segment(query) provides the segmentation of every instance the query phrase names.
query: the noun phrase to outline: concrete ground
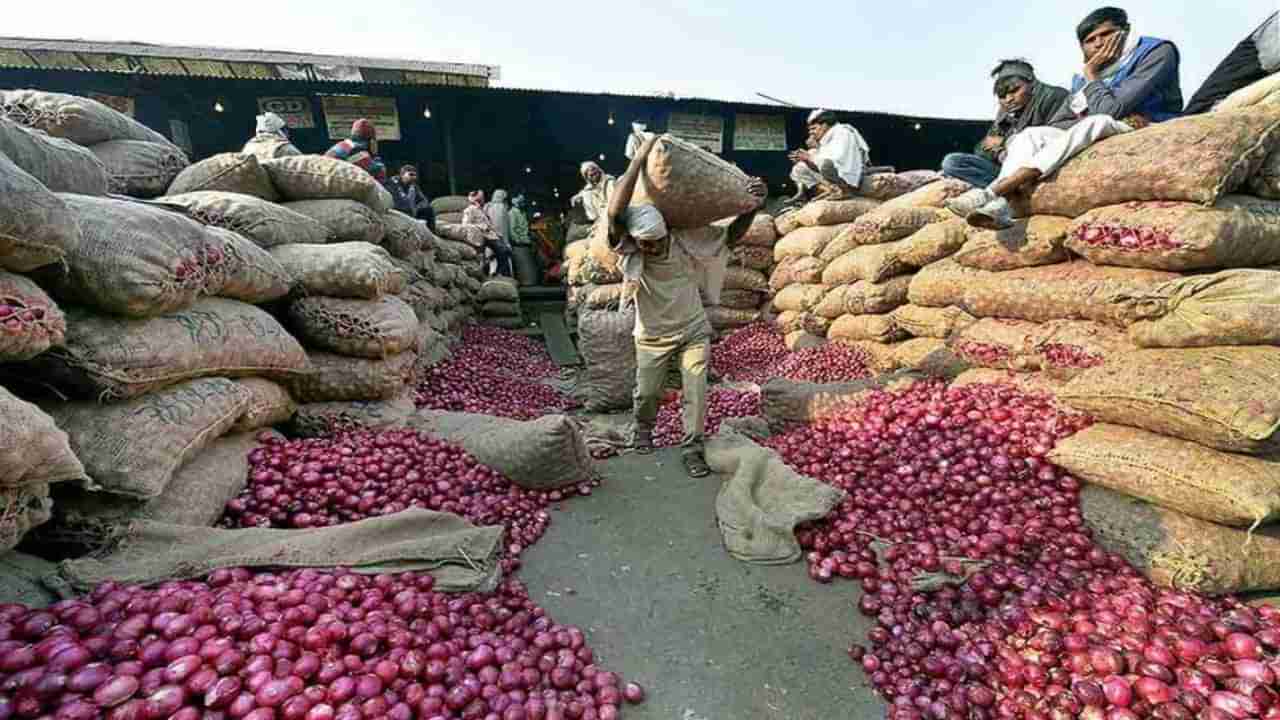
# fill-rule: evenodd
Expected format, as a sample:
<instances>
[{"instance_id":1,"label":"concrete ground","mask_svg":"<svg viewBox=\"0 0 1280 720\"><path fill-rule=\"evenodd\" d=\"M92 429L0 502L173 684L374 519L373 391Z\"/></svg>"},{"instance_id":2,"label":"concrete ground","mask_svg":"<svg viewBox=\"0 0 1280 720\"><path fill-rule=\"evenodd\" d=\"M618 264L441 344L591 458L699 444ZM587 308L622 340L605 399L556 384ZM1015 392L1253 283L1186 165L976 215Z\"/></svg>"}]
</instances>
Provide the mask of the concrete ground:
<instances>
[{"instance_id":1,"label":"concrete ground","mask_svg":"<svg viewBox=\"0 0 1280 720\"><path fill-rule=\"evenodd\" d=\"M809 580L802 562L777 568L741 564L724 552L714 518L714 502L720 483L716 476L694 481L685 475L677 451L665 450L650 456L626 455L601 464L605 482L591 497L574 499L555 512L546 535L526 553L520 577L528 584L531 596L559 620L583 627L600 663L645 686L649 697L643 705L623 709L627 720L820 720L882 718L884 704L865 686L861 672L845 653L851 641L864 638L869 625L854 607L858 588L849 582L824 586Z\"/></svg>"}]
</instances>

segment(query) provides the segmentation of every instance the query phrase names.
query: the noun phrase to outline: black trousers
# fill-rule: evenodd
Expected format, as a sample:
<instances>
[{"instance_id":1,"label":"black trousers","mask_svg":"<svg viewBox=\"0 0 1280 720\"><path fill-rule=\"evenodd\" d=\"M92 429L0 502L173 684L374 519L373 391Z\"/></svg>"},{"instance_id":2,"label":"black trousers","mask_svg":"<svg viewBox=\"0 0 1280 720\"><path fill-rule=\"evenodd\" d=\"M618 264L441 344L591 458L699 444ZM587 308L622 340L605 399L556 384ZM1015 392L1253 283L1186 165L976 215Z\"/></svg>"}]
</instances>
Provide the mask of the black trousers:
<instances>
[{"instance_id":1,"label":"black trousers","mask_svg":"<svg viewBox=\"0 0 1280 720\"><path fill-rule=\"evenodd\" d=\"M1200 114L1211 110L1213 106L1233 92L1257 81L1267 76L1260 63L1258 49L1251 38L1238 44L1212 72L1188 103L1184 111L1186 115Z\"/></svg>"}]
</instances>

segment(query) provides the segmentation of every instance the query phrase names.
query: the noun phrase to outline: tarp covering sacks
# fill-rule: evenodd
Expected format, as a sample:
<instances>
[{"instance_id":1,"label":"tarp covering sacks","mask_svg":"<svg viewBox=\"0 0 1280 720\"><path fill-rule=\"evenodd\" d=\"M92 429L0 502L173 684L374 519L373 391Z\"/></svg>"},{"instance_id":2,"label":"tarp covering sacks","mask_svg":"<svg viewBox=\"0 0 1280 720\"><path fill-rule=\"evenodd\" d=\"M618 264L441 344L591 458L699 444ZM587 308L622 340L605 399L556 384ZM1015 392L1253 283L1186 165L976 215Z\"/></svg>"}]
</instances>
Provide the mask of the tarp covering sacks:
<instances>
[{"instance_id":1,"label":"tarp covering sacks","mask_svg":"<svg viewBox=\"0 0 1280 720\"><path fill-rule=\"evenodd\" d=\"M1121 307L1120 316L1128 325L1129 336L1138 345L1144 347L1203 347L1233 345L1280 345L1280 272L1265 270L1230 270L1208 275L1199 275L1171 281L1145 291L1112 300Z\"/></svg>"},{"instance_id":2,"label":"tarp covering sacks","mask_svg":"<svg viewBox=\"0 0 1280 720\"><path fill-rule=\"evenodd\" d=\"M656 206L670 229L687 229L703 227L723 218L740 215L756 208L759 201L748 191L750 179L742 170L696 145L665 134L658 140L650 153L638 184L633 204L649 203Z\"/></svg>"},{"instance_id":3,"label":"tarp covering sacks","mask_svg":"<svg viewBox=\"0 0 1280 720\"><path fill-rule=\"evenodd\" d=\"M278 195L267 174L255 155L243 153L221 153L202 160L183 169L173 180L166 191L167 196L197 191L219 191L249 195L268 201L278 200Z\"/></svg>"},{"instance_id":4,"label":"tarp covering sacks","mask_svg":"<svg viewBox=\"0 0 1280 720\"><path fill-rule=\"evenodd\" d=\"M27 272L62 261L69 247L79 244L80 232L75 213L57 196L31 175L0 153L0 268L16 272Z\"/></svg>"},{"instance_id":5,"label":"tarp covering sacks","mask_svg":"<svg viewBox=\"0 0 1280 720\"><path fill-rule=\"evenodd\" d=\"M295 243L322 244L328 241L328 230L317 221L283 206L260 198L226 191L201 190L161 197L157 202L182 209L195 219L207 225L224 228L238 233L252 240L261 247L269 249L279 245Z\"/></svg>"},{"instance_id":6,"label":"tarp covering sacks","mask_svg":"<svg viewBox=\"0 0 1280 720\"><path fill-rule=\"evenodd\" d=\"M0 153L35 178L49 190L55 192L66 192L89 195L105 195L109 188L107 168L91 151L68 140L50 136L41 131L25 127L0 116Z\"/></svg>"}]
</instances>

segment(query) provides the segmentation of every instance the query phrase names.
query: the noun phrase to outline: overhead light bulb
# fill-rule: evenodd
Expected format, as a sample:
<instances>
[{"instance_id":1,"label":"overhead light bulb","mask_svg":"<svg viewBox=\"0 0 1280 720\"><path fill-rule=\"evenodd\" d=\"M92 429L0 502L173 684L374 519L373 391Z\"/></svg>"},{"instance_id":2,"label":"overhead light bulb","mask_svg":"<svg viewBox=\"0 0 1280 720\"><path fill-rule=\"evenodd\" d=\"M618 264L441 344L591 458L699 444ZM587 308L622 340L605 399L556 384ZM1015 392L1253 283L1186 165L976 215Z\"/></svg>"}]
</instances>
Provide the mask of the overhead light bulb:
<instances>
[{"instance_id":1,"label":"overhead light bulb","mask_svg":"<svg viewBox=\"0 0 1280 720\"><path fill-rule=\"evenodd\" d=\"M922 125L918 122L914 124L914 129L918 131L922 129Z\"/></svg>"},{"instance_id":2,"label":"overhead light bulb","mask_svg":"<svg viewBox=\"0 0 1280 720\"><path fill-rule=\"evenodd\" d=\"M219 101L215 101L213 107L214 111L220 113L224 112L224 108L223 104Z\"/></svg>"},{"instance_id":3,"label":"overhead light bulb","mask_svg":"<svg viewBox=\"0 0 1280 720\"><path fill-rule=\"evenodd\" d=\"M527 166L525 167L526 174L530 174L533 172L532 171L531 167Z\"/></svg>"},{"instance_id":4,"label":"overhead light bulb","mask_svg":"<svg viewBox=\"0 0 1280 720\"><path fill-rule=\"evenodd\" d=\"M605 153L604 155L603 153L599 155L599 161L603 162L606 158Z\"/></svg>"},{"instance_id":5,"label":"overhead light bulb","mask_svg":"<svg viewBox=\"0 0 1280 720\"><path fill-rule=\"evenodd\" d=\"M612 111L609 115L608 120L608 124L611 126L615 124L615 119L613 114Z\"/></svg>"},{"instance_id":6,"label":"overhead light bulb","mask_svg":"<svg viewBox=\"0 0 1280 720\"><path fill-rule=\"evenodd\" d=\"M423 113L423 117L429 120L432 116L431 112L429 108L430 107L425 107Z\"/></svg>"}]
</instances>

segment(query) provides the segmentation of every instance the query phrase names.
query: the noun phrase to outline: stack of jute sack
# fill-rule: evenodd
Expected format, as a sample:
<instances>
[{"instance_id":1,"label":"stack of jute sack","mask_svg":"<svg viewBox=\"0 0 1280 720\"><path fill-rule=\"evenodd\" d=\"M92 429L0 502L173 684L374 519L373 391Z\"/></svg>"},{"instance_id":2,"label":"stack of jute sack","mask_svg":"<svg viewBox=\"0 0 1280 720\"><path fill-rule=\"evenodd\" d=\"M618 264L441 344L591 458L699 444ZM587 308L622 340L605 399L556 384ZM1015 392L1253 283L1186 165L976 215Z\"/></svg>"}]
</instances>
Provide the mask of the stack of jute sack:
<instances>
[{"instance_id":1,"label":"stack of jute sack","mask_svg":"<svg viewBox=\"0 0 1280 720\"><path fill-rule=\"evenodd\" d=\"M610 306L616 308L621 297L623 277L616 259L607 256L603 264L597 258L601 253L592 251L593 234L587 237L567 244L564 250L565 281L567 285L566 320L570 327L577 327L582 310L593 307L598 309ZM603 289L593 302L589 302L599 289Z\"/></svg>"},{"instance_id":2,"label":"stack of jute sack","mask_svg":"<svg viewBox=\"0 0 1280 720\"><path fill-rule=\"evenodd\" d=\"M87 154L95 158L105 172L108 184L106 189L113 193L144 198L162 195L174 177L190 163L184 152L162 135L99 102L83 97L28 89L0 91L0 116L12 122L46 133L49 138L58 138L87 149ZM17 163L12 146L3 150ZM90 173L96 178L100 172L95 168Z\"/></svg>"},{"instance_id":3,"label":"stack of jute sack","mask_svg":"<svg viewBox=\"0 0 1280 720\"><path fill-rule=\"evenodd\" d=\"M483 283L478 294L482 324L509 329L517 329L525 327L520 304L519 290L514 278L496 277Z\"/></svg>"},{"instance_id":4,"label":"stack of jute sack","mask_svg":"<svg viewBox=\"0 0 1280 720\"><path fill-rule=\"evenodd\" d=\"M709 321L717 333L729 332L760 320L771 296L768 284L768 276L774 266L773 249L778 237L775 227L775 220L771 215L761 212L755 216L749 229L730 249L730 256L718 305L711 305L706 308ZM717 222L722 225L733 222L733 217Z\"/></svg>"},{"instance_id":5,"label":"stack of jute sack","mask_svg":"<svg viewBox=\"0 0 1280 720\"><path fill-rule=\"evenodd\" d=\"M445 196L433 199L431 203L437 222L443 222L449 224L461 224L463 212L470 203L465 196Z\"/></svg>"},{"instance_id":6,"label":"stack of jute sack","mask_svg":"<svg viewBox=\"0 0 1280 720\"><path fill-rule=\"evenodd\" d=\"M455 332L475 315L479 289L486 275L483 263L484 253L484 240L481 230L477 227L437 221L440 242L437 246L436 284L448 293L450 306L445 313L450 329Z\"/></svg>"}]
</instances>

